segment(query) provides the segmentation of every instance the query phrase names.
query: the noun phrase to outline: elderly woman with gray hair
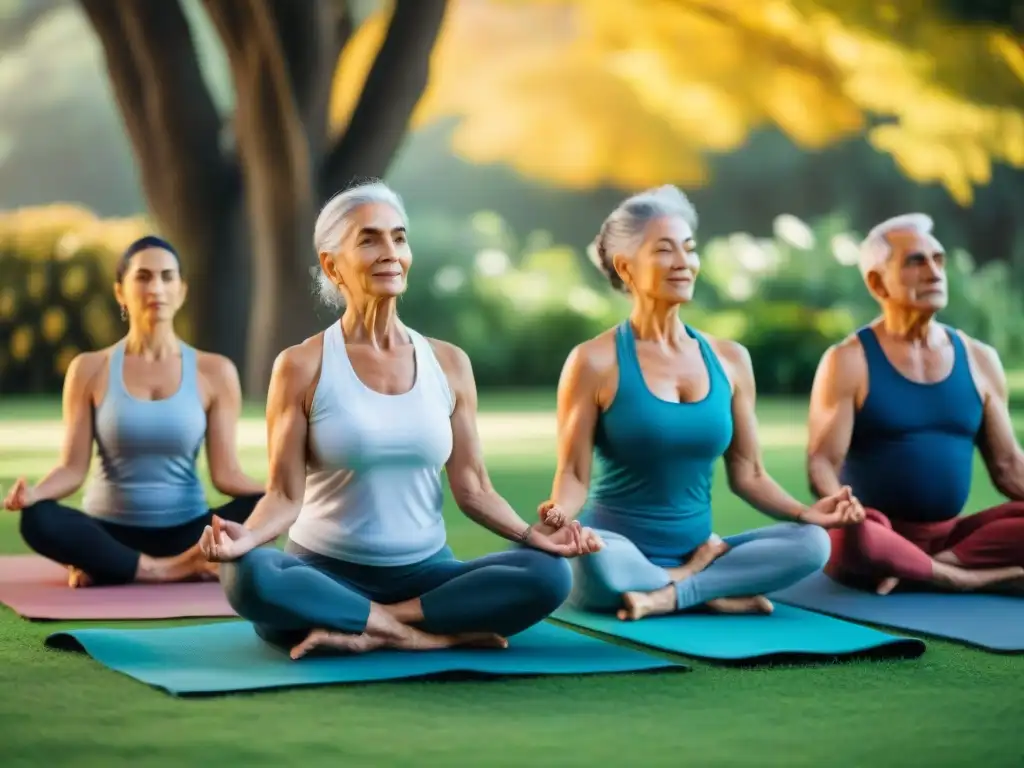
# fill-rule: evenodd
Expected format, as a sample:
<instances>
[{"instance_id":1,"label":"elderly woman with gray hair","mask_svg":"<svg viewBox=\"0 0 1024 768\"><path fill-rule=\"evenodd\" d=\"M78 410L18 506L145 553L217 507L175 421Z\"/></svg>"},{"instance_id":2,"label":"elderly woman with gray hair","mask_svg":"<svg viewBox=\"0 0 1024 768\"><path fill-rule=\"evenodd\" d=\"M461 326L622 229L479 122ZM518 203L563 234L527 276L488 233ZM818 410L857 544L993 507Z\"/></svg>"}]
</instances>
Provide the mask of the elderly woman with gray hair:
<instances>
[{"instance_id":1,"label":"elderly woman with gray hair","mask_svg":"<svg viewBox=\"0 0 1024 768\"><path fill-rule=\"evenodd\" d=\"M343 313L328 329L279 354L268 392L269 478L267 493L245 525L216 521L204 531L201 544L208 559L218 562L225 593L239 615L253 622L260 637L299 658L316 649L358 653L382 647L421 650L461 646L505 648L507 637L543 620L566 599L572 583L567 559L599 549L600 539L578 524L544 532L524 522L492 487L485 468L476 423L477 392L469 359L458 347L422 336L398 320L397 301L405 290L412 258L406 213L399 197L381 182L371 182L341 192L325 205L316 223L314 237L320 265L318 280L320 297ZM440 473L445 468L455 501L468 517L519 546L462 563L447 546ZM263 546L288 530L286 551Z\"/></svg>"},{"instance_id":2,"label":"elderly woman with gray hair","mask_svg":"<svg viewBox=\"0 0 1024 768\"><path fill-rule=\"evenodd\" d=\"M569 602L584 610L616 612L623 621L701 607L723 613L769 613L773 606L763 595L790 585L825 566L831 546L825 529L860 521L864 512L846 487L810 506L797 502L770 477L762 463L755 412L755 381L748 352L738 343L705 335L680 320L679 308L692 300L700 265L695 239L696 213L683 193L669 185L630 196L609 215L594 243L593 258L615 288L630 294L633 307L628 320L573 349L565 363L558 392L558 462L551 497L538 508L547 533L563 529L581 513L605 543L601 552L574 562L575 583ZM764 514L785 522L721 539L713 534L711 491L714 464L723 456L732 491ZM594 453L601 471L592 486L591 473Z\"/></svg>"}]
</instances>

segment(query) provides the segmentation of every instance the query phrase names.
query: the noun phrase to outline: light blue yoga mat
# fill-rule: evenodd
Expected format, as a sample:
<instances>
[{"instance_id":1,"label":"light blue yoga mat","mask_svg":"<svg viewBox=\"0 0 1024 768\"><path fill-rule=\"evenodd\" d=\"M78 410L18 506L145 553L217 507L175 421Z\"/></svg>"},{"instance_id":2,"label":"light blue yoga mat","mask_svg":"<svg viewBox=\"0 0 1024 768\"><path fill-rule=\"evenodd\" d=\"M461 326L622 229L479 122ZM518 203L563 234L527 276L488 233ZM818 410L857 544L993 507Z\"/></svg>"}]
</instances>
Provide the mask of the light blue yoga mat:
<instances>
[{"instance_id":1,"label":"light blue yoga mat","mask_svg":"<svg viewBox=\"0 0 1024 768\"><path fill-rule=\"evenodd\" d=\"M884 596L850 588L838 583L824 574L819 573L770 596L781 602L838 617L962 642L992 651L1008 653L1024 651L1024 598L997 595L920 592L897 592Z\"/></svg>"},{"instance_id":2,"label":"light blue yoga mat","mask_svg":"<svg viewBox=\"0 0 1024 768\"><path fill-rule=\"evenodd\" d=\"M210 694L312 685L356 683L431 677L479 677L598 674L663 670L686 671L687 667L637 651L607 643L549 623L540 624L510 638L507 650L458 649L418 652L383 650L360 655L309 657L296 661L261 640L248 622L232 621L220 623L156 629L83 629L54 633L45 640L48 647L83 651L103 665L176 696Z\"/></svg>"},{"instance_id":3,"label":"light blue yoga mat","mask_svg":"<svg viewBox=\"0 0 1024 768\"><path fill-rule=\"evenodd\" d=\"M850 656L917 658L925 651L925 645L920 639L897 637L875 630L790 606L776 604L772 615L722 615L690 613L648 617L637 621L623 621L612 615L590 613L564 607L552 615L556 620L662 650L714 661L756 663L828 659Z\"/></svg>"}]
</instances>

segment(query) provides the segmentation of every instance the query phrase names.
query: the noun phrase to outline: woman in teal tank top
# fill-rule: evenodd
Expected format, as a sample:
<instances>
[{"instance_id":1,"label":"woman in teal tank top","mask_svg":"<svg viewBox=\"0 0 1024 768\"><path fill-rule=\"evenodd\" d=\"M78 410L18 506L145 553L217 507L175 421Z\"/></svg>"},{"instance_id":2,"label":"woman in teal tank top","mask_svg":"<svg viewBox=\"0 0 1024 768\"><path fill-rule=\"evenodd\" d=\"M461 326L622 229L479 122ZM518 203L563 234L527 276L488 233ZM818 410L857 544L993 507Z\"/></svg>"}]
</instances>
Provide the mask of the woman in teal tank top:
<instances>
[{"instance_id":1,"label":"woman in teal tank top","mask_svg":"<svg viewBox=\"0 0 1024 768\"><path fill-rule=\"evenodd\" d=\"M163 582L216 577L216 568L206 560L197 543L213 516L244 523L263 493L263 485L249 478L240 468L234 445L241 398L237 372L228 359L196 350L175 337L173 320L185 297L178 256L171 245L158 237L145 237L130 245L119 261L115 293L129 326L127 336L108 349L79 354L70 365L64 383L64 421L66 428L61 462L35 486L20 478L7 493L5 508L21 512L20 528L23 539L36 552L68 567L70 586L123 584L134 581ZM232 500L210 511L196 465L197 454L205 441L211 478L216 489ZM95 443L99 466L87 488L81 511L58 502L75 493L86 480Z\"/></svg>"},{"instance_id":2,"label":"woman in teal tank top","mask_svg":"<svg viewBox=\"0 0 1024 768\"><path fill-rule=\"evenodd\" d=\"M763 467L757 436L754 378L747 351L738 343L707 337L679 320L678 309L692 298L700 264L695 245L696 214L686 197L673 186L645 191L624 201L606 220L594 244L594 259L615 287L631 295L634 305L628 321L574 348L565 365L558 391L558 466L550 499L539 506L543 524L557 529L578 515L603 538L603 550L574 562L573 606L587 610L616 611L623 620L702 607L720 612L771 612L772 605L763 595L795 583L825 566L831 549L825 528L856 523L864 513L846 489L809 507L798 502L776 484ZM733 492L770 517L786 521L722 539L713 534L711 488L715 463L723 458ZM597 477L591 484L592 465L596 457Z\"/></svg>"}]
</instances>

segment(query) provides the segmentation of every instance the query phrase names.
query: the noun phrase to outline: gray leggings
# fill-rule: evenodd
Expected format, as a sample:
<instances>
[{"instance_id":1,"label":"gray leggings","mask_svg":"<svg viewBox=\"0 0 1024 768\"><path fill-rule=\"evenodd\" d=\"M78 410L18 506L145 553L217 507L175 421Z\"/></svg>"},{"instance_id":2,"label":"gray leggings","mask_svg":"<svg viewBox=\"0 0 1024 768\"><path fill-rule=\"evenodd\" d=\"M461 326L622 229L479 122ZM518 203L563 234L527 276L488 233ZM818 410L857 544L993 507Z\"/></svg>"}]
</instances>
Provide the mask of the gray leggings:
<instances>
[{"instance_id":1,"label":"gray leggings","mask_svg":"<svg viewBox=\"0 0 1024 768\"><path fill-rule=\"evenodd\" d=\"M677 611L684 611L718 598L761 595L787 587L821 569L830 557L830 540L826 531L818 526L793 523L781 523L724 538L730 549L700 573L675 584ZM597 553L572 560L575 581L568 603L579 609L600 612L614 611L622 605L621 595L625 592L651 592L673 583L665 568L653 564L626 536L598 529L606 547Z\"/></svg>"}]
</instances>

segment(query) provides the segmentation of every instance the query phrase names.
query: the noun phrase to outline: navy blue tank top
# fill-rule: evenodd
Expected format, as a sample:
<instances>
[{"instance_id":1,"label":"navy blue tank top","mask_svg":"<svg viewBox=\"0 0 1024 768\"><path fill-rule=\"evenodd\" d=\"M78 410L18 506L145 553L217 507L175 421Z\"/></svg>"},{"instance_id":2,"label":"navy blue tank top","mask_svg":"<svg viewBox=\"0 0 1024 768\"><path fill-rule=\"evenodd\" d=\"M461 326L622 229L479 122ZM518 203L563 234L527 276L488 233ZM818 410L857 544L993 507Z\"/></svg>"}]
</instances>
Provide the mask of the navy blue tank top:
<instances>
[{"instance_id":1,"label":"navy blue tank top","mask_svg":"<svg viewBox=\"0 0 1024 768\"><path fill-rule=\"evenodd\" d=\"M912 522L935 522L953 519L962 511L971 490L974 451L983 416L983 404L970 372L966 346L954 330L944 326L954 348L954 366L948 377L934 384L917 383L903 376L887 358L873 329L866 327L857 332L867 359L869 386L868 396L856 415L850 448L841 475L865 507L875 508L891 519Z\"/></svg>"},{"instance_id":2,"label":"navy blue tank top","mask_svg":"<svg viewBox=\"0 0 1024 768\"><path fill-rule=\"evenodd\" d=\"M711 494L715 464L731 443L733 433L731 384L709 342L687 325L686 333L697 341L710 379L710 391L700 402L676 403L657 398L647 387L637 358L635 336L628 320L617 328L618 385L612 405L598 417L594 439L596 470L587 510L580 520L593 527L618 533L631 540L649 560L660 565L676 565L712 533Z\"/></svg>"}]
</instances>

